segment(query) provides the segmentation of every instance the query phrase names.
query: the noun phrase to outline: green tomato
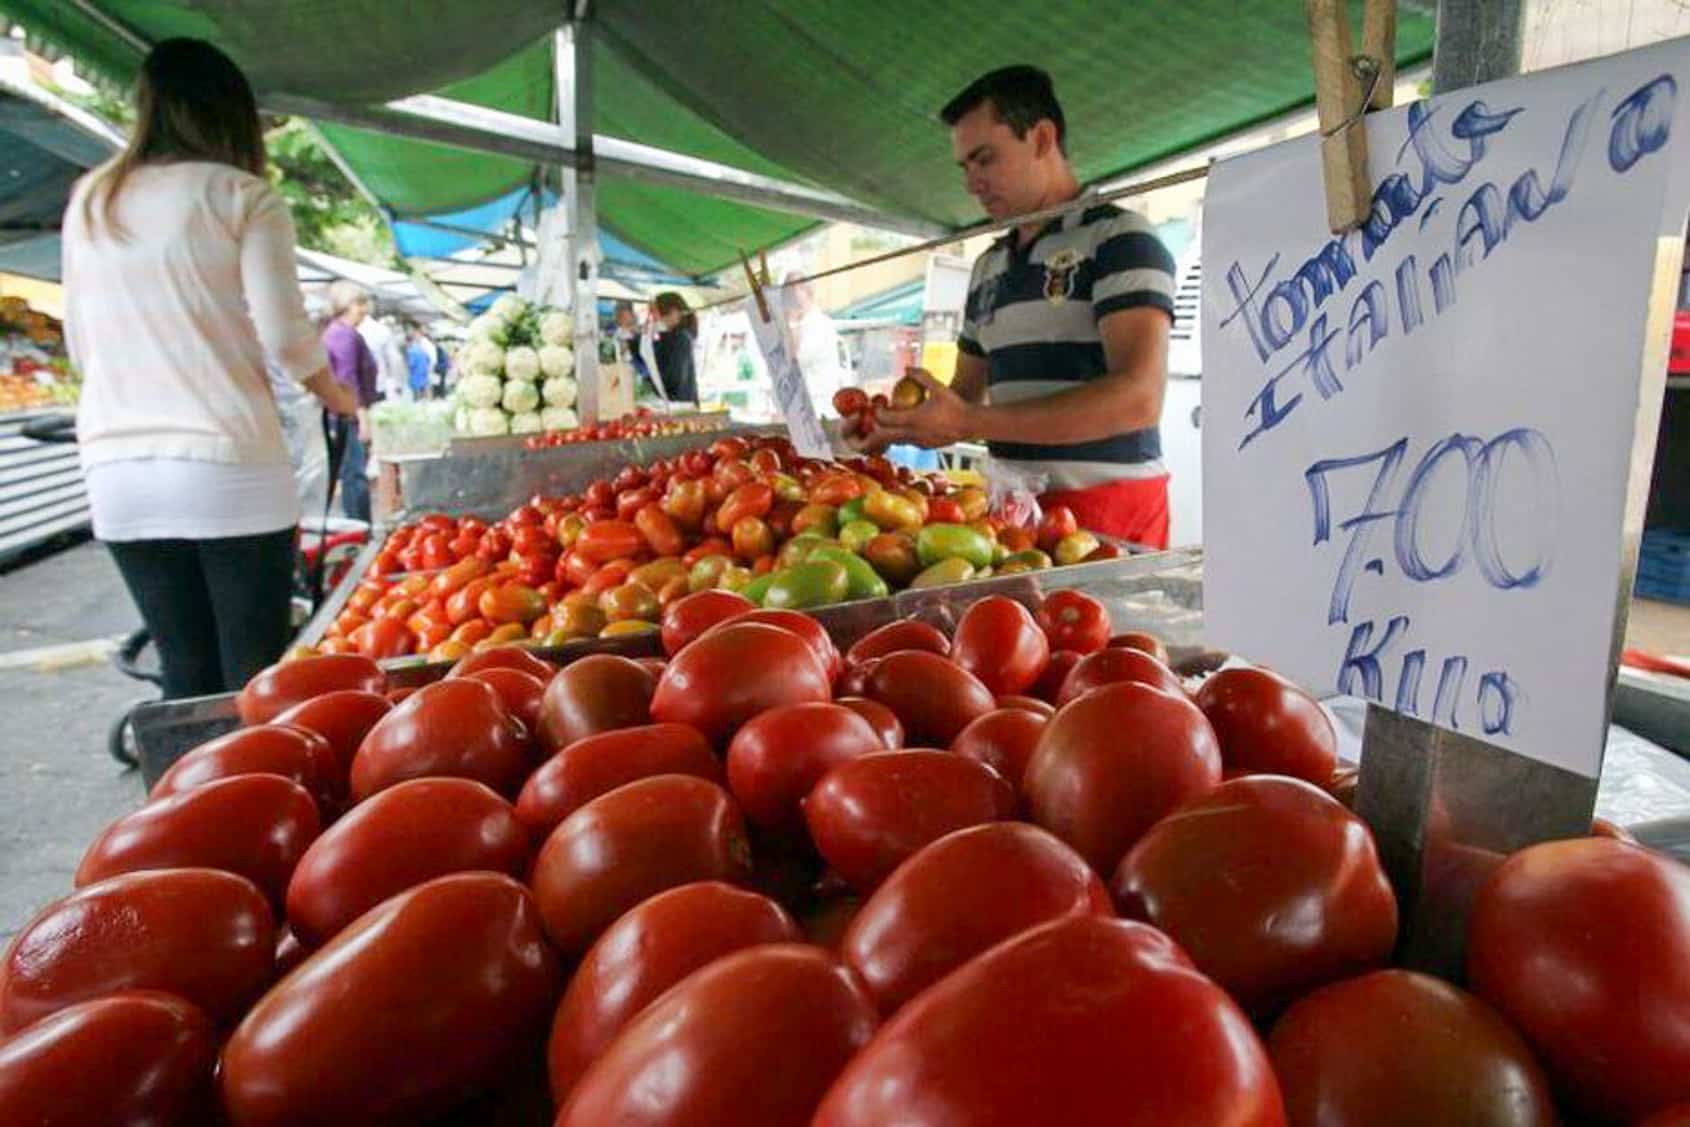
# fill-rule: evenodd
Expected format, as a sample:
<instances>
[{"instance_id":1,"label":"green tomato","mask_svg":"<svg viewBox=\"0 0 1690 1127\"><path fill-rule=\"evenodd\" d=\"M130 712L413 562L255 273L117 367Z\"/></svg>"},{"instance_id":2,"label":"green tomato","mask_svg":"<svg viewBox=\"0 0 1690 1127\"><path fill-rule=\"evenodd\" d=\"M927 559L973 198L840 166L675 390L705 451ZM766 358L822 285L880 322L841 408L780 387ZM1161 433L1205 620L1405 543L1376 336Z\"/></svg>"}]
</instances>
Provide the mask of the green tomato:
<instances>
[{"instance_id":1,"label":"green tomato","mask_svg":"<svg viewBox=\"0 0 1690 1127\"><path fill-rule=\"evenodd\" d=\"M752 579L738 592L753 603L761 606L768 591L773 584L776 573L770 572Z\"/></svg>"},{"instance_id":2,"label":"green tomato","mask_svg":"<svg viewBox=\"0 0 1690 1127\"><path fill-rule=\"evenodd\" d=\"M809 563L826 562L837 563L846 573L848 582L847 599L887 598L889 591L887 583L866 560L843 547L823 546L814 550L809 557Z\"/></svg>"},{"instance_id":3,"label":"green tomato","mask_svg":"<svg viewBox=\"0 0 1690 1127\"><path fill-rule=\"evenodd\" d=\"M916 543L918 556L924 568L939 562L955 558L966 560L974 568L990 567L994 559L993 542L978 530L965 525L938 523L924 526L917 535Z\"/></svg>"},{"instance_id":4,"label":"green tomato","mask_svg":"<svg viewBox=\"0 0 1690 1127\"><path fill-rule=\"evenodd\" d=\"M851 522L866 521L865 504L865 497L859 496L850 499L840 506L838 512L838 521L841 527Z\"/></svg>"},{"instance_id":5,"label":"green tomato","mask_svg":"<svg viewBox=\"0 0 1690 1127\"><path fill-rule=\"evenodd\" d=\"M727 568L733 565L731 558L725 555L711 555L698 560L688 572L688 586L690 593L719 586L722 576Z\"/></svg>"},{"instance_id":6,"label":"green tomato","mask_svg":"<svg viewBox=\"0 0 1690 1127\"><path fill-rule=\"evenodd\" d=\"M850 582L845 568L835 561L813 559L773 573L772 580L762 597L762 606L778 609L799 609L826 605L843 601L849 594Z\"/></svg>"},{"instance_id":7,"label":"green tomato","mask_svg":"<svg viewBox=\"0 0 1690 1127\"><path fill-rule=\"evenodd\" d=\"M1054 566L1050 556L1038 549L1028 549L1010 554L997 569L999 575L1023 573L1031 571L1048 569Z\"/></svg>"},{"instance_id":8,"label":"green tomato","mask_svg":"<svg viewBox=\"0 0 1690 1127\"><path fill-rule=\"evenodd\" d=\"M859 519L847 523L842 526L839 533L839 540L846 549L854 553L861 554L868 542L881 533L879 527L866 519Z\"/></svg>"},{"instance_id":9,"label":"green tomato","mask_svg":"<svg viewBox=\"0 0 1690 1127\"><path fill-rule=\"evenodd\" d=\"M826 539L817 534L806 532L792 538L781 545L776 554L776 569L783 569L806 561L814 549L827 543Z\"/></svg>"},{"instance_id":10,"label":"green tomato","mask_svg":"<svg viewBox=\"0 0 1690 1127\"><path fill-rule=\"evenodd\" d=\"M940 586L967 581L975 576L975 567L967 560L960 557L950 557L934 563L923 570L909 583L911 588L923 588Z\"/></svg>"}]
</instances>

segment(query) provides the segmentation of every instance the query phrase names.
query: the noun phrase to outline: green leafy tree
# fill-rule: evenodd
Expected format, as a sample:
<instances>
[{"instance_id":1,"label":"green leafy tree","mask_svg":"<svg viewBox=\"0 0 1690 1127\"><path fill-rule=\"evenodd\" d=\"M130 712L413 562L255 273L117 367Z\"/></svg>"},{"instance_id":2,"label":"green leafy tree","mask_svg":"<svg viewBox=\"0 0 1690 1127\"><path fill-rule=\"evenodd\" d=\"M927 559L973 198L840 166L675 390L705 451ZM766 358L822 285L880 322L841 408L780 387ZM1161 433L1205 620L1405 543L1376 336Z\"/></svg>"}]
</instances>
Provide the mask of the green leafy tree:
<instances>
[{"instance_id":1,"label":"green leafy tree","mask_svg":"<svg viewBox=\"0 0 1690 1127\"><path fill-rule=\"evenodd\" d=\"M290 207L302 246L374 265L393 266L400 265L388 228L373 205L348 181L315 131L301 119L288 119L265 135L270 179Z\"/></svg>"}]
</instances>

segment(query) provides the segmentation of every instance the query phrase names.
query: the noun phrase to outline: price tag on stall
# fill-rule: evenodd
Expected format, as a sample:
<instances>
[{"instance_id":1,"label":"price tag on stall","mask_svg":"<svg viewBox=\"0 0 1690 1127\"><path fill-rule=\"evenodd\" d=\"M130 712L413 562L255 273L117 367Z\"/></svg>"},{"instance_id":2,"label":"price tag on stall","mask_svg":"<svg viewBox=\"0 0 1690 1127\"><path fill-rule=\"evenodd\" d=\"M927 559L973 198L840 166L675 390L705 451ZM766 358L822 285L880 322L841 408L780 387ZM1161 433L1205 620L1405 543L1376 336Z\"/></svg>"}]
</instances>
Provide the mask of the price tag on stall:
<instances>
[{"instance_id":1,"label":"price tag on stall","mask_svg":"<svg viewBox=\"0 0 1690 1127\"><path fill-rule=\"evenodd\" d=\"M833 457L831 446L812 402L787 329L784 293L779 289L765 288L762 292L769 316L765 321L757 302L747 299L745 311L771 376L775 397L796 451L805 458L825 459Z\"/></svg>"},{"instance_id":2,"label":"price tag on stall","mask_svg":"<svg viewBox=\"0 0 1690 1127\"><path fill-rule=\"evenodd\" d=\"M1686 40L1453 93L1366 117L1373 209L1363 228L1338 237L1328 233L1318 136L1301 138L1217 164L1209 179L1205 209L1202 337L1206 620L1213 642L1275 667L1323 694L1351 694L1592 778L1599 772L1621 565L1622 523L1636 437L1655 415L1639 398L1646 377L1659 387L1681 263L1687 202L1681 96L1690 97L1690 41Z\"/></svg>"}]
</instances>

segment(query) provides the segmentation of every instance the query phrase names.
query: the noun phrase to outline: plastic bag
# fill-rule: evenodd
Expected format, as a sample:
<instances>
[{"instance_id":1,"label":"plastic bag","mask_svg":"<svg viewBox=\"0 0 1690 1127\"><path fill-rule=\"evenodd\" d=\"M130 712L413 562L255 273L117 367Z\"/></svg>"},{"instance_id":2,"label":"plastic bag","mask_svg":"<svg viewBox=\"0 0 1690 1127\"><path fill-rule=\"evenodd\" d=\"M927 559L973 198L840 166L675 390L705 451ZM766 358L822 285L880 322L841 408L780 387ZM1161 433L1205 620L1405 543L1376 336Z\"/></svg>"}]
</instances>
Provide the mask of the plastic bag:
<instances>
[{"instance_id":1,"label":"plastic bag","mask_svg":"<svg viewBox=\"0 0 1690 1127\"><path fill-rule=\"evenodd\" d=\"M991 512L1009 526L1035 528L1043 515L1037 497L1049 487L1047 475L1028 473L1011 467L987 455L982 465Z\"/></svg>"}]
</instances>

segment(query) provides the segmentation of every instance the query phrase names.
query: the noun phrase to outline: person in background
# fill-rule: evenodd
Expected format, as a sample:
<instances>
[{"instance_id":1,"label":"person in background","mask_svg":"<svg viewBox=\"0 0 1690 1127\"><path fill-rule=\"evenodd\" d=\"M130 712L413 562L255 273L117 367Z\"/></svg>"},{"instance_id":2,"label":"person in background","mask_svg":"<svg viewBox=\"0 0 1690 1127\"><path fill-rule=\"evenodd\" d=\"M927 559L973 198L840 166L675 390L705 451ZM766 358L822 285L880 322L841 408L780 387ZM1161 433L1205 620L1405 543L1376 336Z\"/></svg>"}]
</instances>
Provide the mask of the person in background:
<instances>
[{"instance_id":1,"label":"person in background","mask_svg":"<svg viewBox=\"0 0 1690 1127\"><path fill-rule=\"evenodd\" d=\"M427 336L420 325L413 324L409 327L406 354L408 370L408 382L411 398L420 401L428 398L438 351L433 343Z\"/></svg>"},{"instance_id":2,"label":"person in background","mask_svg":"<svg viewBox=\"0 0 1690 1127\"><path fill-rule=\"evenodd\" d=\"M655 344L656 367L667 399L671 404L697 405L698 399L694 347L697 331L697 321L682 295L672 291L664 291L652 299L659 329Z\"/></svg>"},{"instance_id":3,"label":"person in background","mask_svg":"<svg viewBox=\"0 0 1690 1127\"><path fill-rule=\"evenodd\" d=\"M632 301L622 300L615 303L613 311L616 338L620 352L624 355L636 378L636 388L645 385L651 386L655 395L659 390L653 369L655 357L651 334L642 331Z\"/></svg>"},{"instance_id":4,"label":"person in background","mask_svg":"<svg viewBox=\"0 0 1690 1127\"><path fill-rule=\"evenodd\" d=\"M788 275L783 288L788 300L787 315L798 363L818 417L835 417L832 405L833 395L845 385L845 373L840 360L840 338L833 321L817 304L812 287L795 273Z\"/></svg>"},{"instance_id":5,"label":"person in background","mask_svg":"<svg viewBox=\"0 0 1690 1127\"><path fill-rule=\"evenodd\" d=\"M107 544L160 654L166 699L233 690L282 655L291 634L290 591L300 506L281 420L265 365L336 413L352 414L355 398L332 378L296 279L294 228L286 204L265 179L265 153L256 102L246 78L229 58L205 41L177 38L158 42L141 64L136 90L136 123L125 150L77 183L65 213L62 243L69 351L85 379L76 424L95 534Z\"/></svg>"},{"instance_id":6,"label":"person in background","mask_svg":"<svg viewBox=\"0 0 1690 1127\"><path fill-rule=\"evenodd\" d=\"M1174 260L1142 215L1102 204L1070 211L1048 222L1021 224L996 242L974 264L966 302L955 377L948 387L919 369L913 374L929 389L926 401L908 410L883 410L865 449L906 442L932 448L982 437L1000 464L1047 483L1040 503L1066 505L1087 528L1150 546L1165 548L1169 534L1168 476L1161 460L1159 425L1166 383L1168 340L1173 317ZM966 187L992 219L1001 220L1078 200L1082 191L1066 155L1065 119L1048 74L1028 65L989 72L964 90L941 110Z\"/></svg>"},{"instance_id":7,"label":"person in background","mask_svg":"<svg viewBox=\"0 0 1690 1127\"><path fill-rule=\"evenodd\" d=\"M356 394L356 420L343 417L335 421L344 450L339 476L344 514L349 518L369 522L371 518L370 489L366 473L369 426L368 409L379 399L377 361L357 327L369 316L369 297L357 283L342 279L330 284L329 295L333 316L321 337L334 378Z\"/></svg>"},{"instance_id":8,"label":"person in background","mask_svg":"<svg viewBox=\"0 0 1690 1127\"><path fill-rule=\"evenodd\" d=\"M408 397L408 366L405 359L403 342L387 321L370 312L357 326L376 363L378 398L400 400Z\"/></svg>"}]
</instances>

